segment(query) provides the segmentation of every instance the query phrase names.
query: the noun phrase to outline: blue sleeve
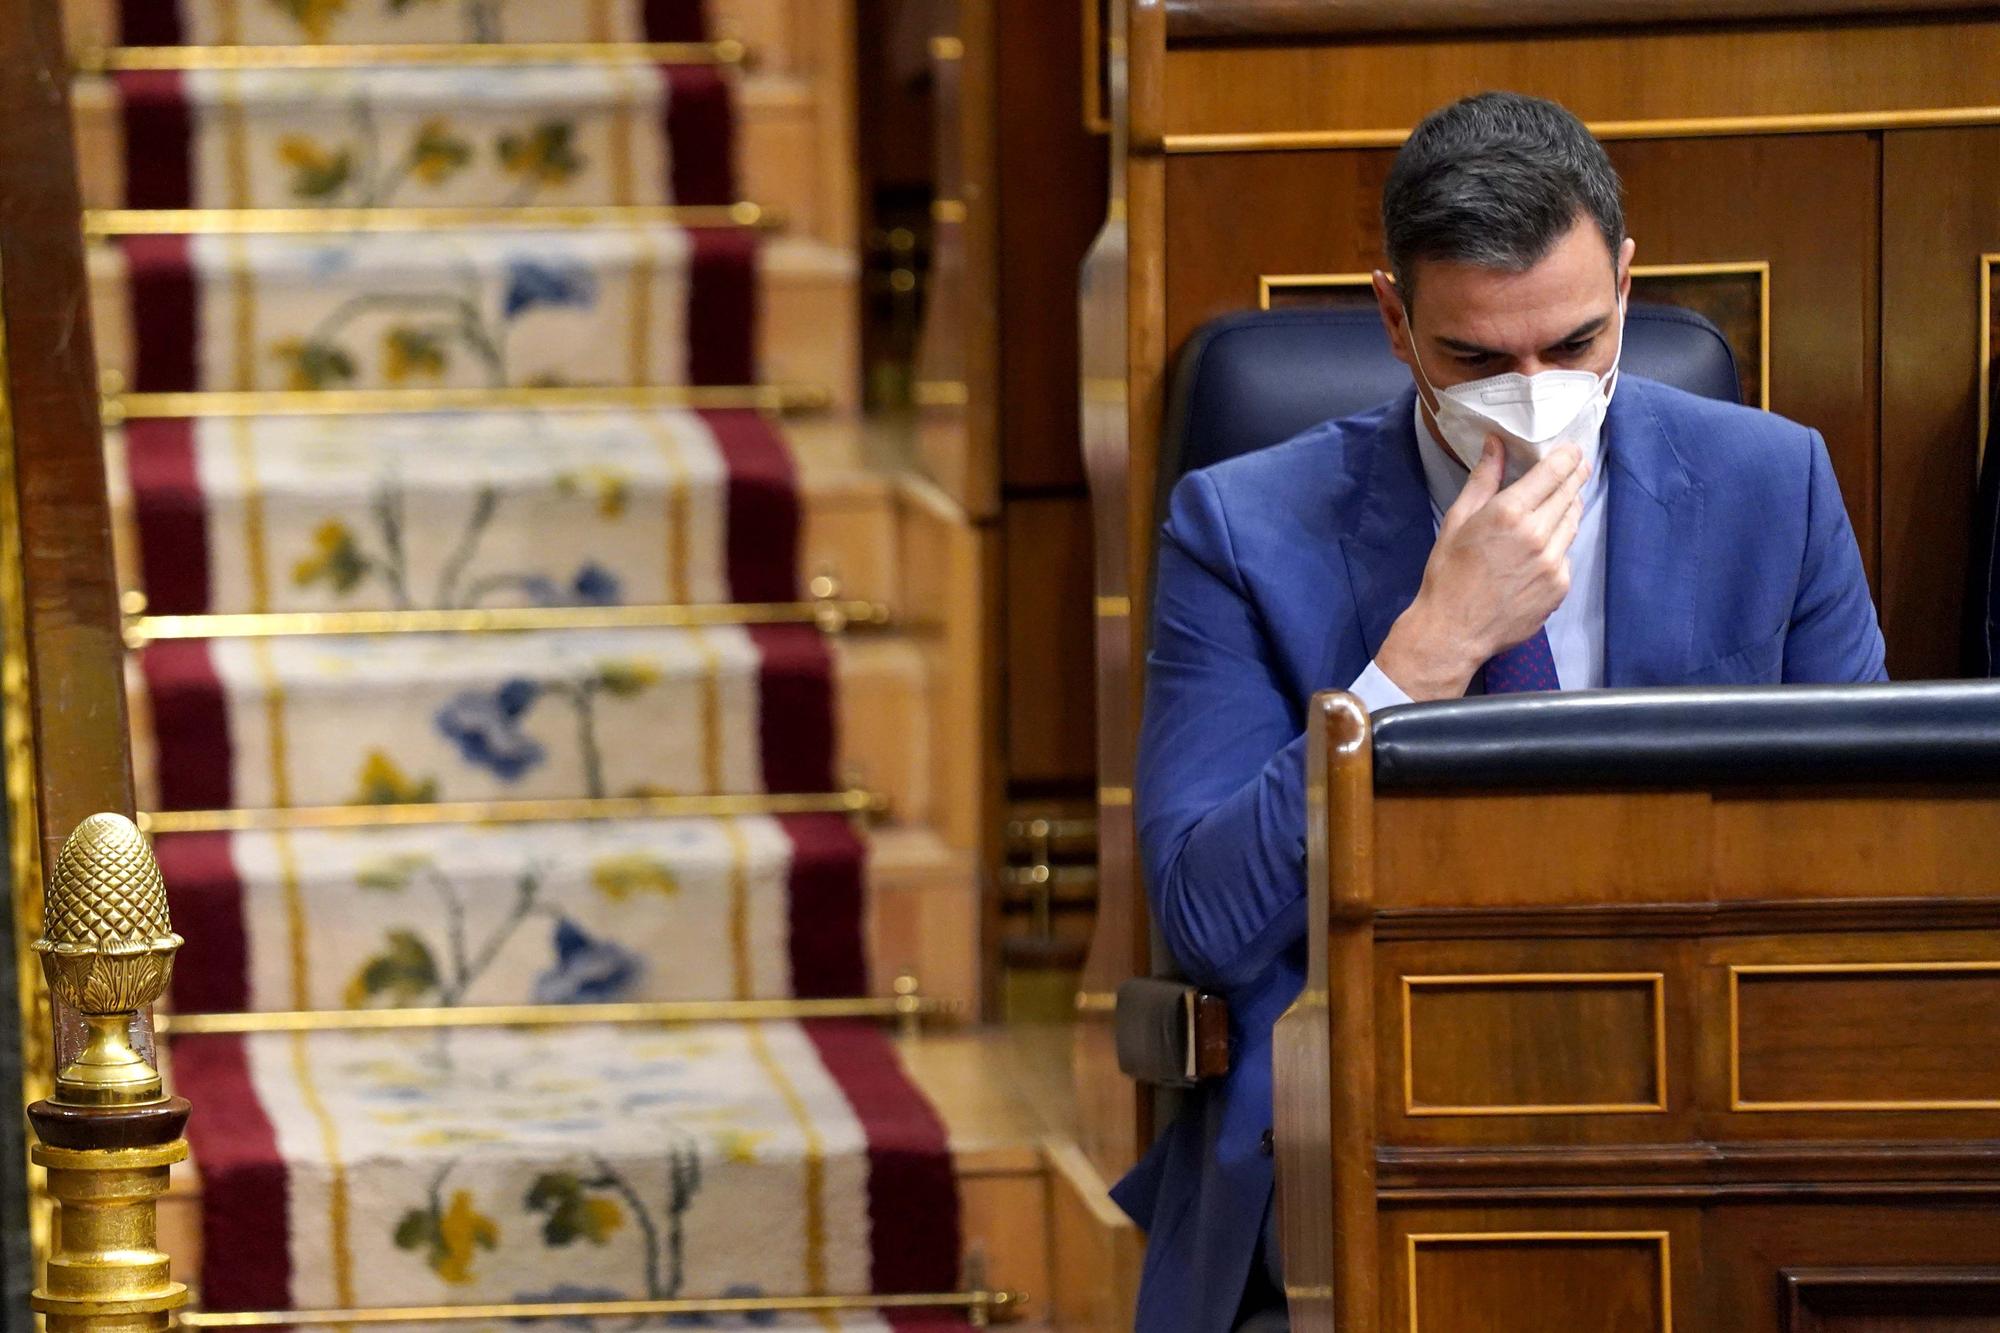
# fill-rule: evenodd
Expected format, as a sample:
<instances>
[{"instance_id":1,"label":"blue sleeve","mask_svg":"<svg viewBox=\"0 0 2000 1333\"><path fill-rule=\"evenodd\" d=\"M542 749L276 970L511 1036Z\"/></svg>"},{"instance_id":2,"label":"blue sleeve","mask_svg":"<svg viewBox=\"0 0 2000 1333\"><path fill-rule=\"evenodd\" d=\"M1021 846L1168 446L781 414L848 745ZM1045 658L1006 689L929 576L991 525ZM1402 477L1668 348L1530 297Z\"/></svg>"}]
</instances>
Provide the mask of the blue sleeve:
<instances>
[{"instance_id":1,"label":"blue sleeve","mask_svg":"<svg viewBox=\"0 0 2000 1333\"><path fill-rule=\"evenodd\" d=\"M1155 920L1181 969L1198 984L1226 992L1258 978L1287 946L1304 938L1305 752L1302 710L1281 682L1267 635L1240 575L1219 494L1212 479L1197 471L1176 485L1161 538L1136 792L1139 836Z\"/></svg>"},{"instance_id":2,"label":"blue sleeve","mask_svg":"<svg viewBox=\"0 0 2000 1333\"><path fill-rule=\"evenodd\" d=\"M1822 436L1810 431L1807 539L1791 621L1786 638L1783 678L1786 683L1838 683L1886 681L1884 644L1857 545Z\"/></svg>"}]
</instances>

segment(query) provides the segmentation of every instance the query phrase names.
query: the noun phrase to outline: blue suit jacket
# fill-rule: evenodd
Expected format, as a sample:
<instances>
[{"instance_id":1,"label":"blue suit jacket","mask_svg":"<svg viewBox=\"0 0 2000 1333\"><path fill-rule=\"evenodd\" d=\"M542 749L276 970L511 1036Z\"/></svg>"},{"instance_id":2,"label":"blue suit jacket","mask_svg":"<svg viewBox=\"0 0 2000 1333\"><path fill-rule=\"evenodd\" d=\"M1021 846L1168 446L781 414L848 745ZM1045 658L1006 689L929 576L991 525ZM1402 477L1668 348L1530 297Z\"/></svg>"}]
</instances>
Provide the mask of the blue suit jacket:
<instances>
[{"instance_id":1,"label":"blue suit jacket","mask_svg":"<svg viewBox=\"0 0 2000 1333\"><path fill-rule=\"evenodd\" d=\"M1316 427L1290 441L1189 475L1175 488L1161 539L1136 796L1140 843L1155 921L1186 977L1228 996L1234 1059L1227 1078L1199 1091L1115 1196L1150 1235L1137 1323L1140 1333L1227 1333L1244 1286L1274 1176L1260 1143L1271 1122L1271 1026L1301 988L1305 953L1304 711L1313 692L1347 686L1364 670L1417 592L1435 532L1417 452L1410 393L1382 409ZM1608 686L1882 680L1884 649L1854 538L1821 437L1789 420L1625 376L1606 423L1608 529L1605 673Z\"/></svg>"}]
</instances>

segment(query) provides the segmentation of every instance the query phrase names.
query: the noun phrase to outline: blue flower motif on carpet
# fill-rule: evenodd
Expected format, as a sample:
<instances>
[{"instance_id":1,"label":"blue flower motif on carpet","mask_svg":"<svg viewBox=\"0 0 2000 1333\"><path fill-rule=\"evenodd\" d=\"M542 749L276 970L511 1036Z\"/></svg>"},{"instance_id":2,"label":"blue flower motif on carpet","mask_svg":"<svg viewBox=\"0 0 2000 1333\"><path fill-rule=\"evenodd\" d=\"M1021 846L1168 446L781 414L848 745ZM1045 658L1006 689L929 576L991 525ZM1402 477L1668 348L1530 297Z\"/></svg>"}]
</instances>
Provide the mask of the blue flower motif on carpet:
<instances>
[{"instance_id":1,"label":"blue flower motif on carpet","mask_svg":"<svg viewBox=\"0 0 2000 1333\"><path fill-rule=\"evenodd\" d=\"M520 729L521 720L542 694L542 686L533 680L518 678L506 681L495 691L463 691L440 709L434 720L440 732L455 744L466 761L489 770L504 781L513 782L543 761L547 754L543 746Z\"/></svg>"},{"instance_id":2,"label":"blue flower motif on carpet","mask_svg":"<svg viewBox=\"0 0 2000 1333\"><path fill-rule=\"evenodd\" d=\"M629 1293L612 1288L588 1286L570 1283L560 1283L544 1291L516 1292L514 1303L526 1305L548 1305L612 1302L633 1299ZM526 1319L513 1321L526 1328L538 1329L557 1328L578 1330L582 1333L596 1333L603 1325L601 1320L585 1316L556 1319Z\"/></svg>"},{"instance_id":3,"label":"blue flower motif on carpet","mask_svg":"<svg viewBox=\"0 0 2000 1333\"><path fill-rule=\"evenodd\" d=\"M629 990L644 967L640 957L607 940L591 936L568 918L558 918L554 931L555 965L538 977L533 988L535 1004L565 1004L613 1001Z\"/></svg>"},{"instance_id":4,"label":"blue flower motif on carpet","mask_svg":"<svg viewBox=\"0 0 2000 1333\"><path fill-rule=\"evenodd\" d=\"M775 1326L779 1317L778 1312L765 1310L722 1315L708 1314L684 1314L669 1316L667 1322L675 1326L707 1328L716 1327L745 1327L762 1328ZM764 1288L754 1284L732 1284L721 1293L724 1299L755 1299L765 1296Z\"/></svg>"},{"instance_id":5,"label":"blue flower motif on carpet","mask_svg":"<svg viewBox=\"0 0 2000 1333\"><path fill-rule=\"evenodd\" d=\"M622 603L622 586L615 574L596 562L585 562L566 587L540 575L524 577L520 585L532 604L538 606L614 606Z\"/></svg>"},{"instance_id":6,"label":"blue flower motif on carpet","mask_svg":"<svg viewBox=\"0 0 2000 1333\"><path fill-rule=\"evenodd\" d=\"M597 277L588 266L580 262L515 258L507 264L507 283L503 304L504 316L510 320L537 306L591 308L597 300Z\"/></svg>"}]
</instances>

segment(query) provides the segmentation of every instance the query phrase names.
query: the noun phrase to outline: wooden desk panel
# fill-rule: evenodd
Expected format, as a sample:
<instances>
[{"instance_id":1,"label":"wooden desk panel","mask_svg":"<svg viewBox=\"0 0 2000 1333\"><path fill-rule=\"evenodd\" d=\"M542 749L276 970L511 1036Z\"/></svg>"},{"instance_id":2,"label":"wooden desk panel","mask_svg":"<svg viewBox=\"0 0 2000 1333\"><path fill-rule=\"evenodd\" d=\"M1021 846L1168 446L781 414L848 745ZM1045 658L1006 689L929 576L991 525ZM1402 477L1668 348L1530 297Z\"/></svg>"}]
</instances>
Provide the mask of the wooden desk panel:
<instances>
[{"instance_id":1,"label":"wooden desk panel","mask_svg":"<svg viewBox=\"0 0 2000 1333\"><path fill-rule=\"evenodd\" d=\"M1165 147L1170 153L1268 147L1272 135L1297 136L1326 147L1394 144L1431 109L1487 87L1516 89L1560 100L1606 138L1700 132L1777 131L1845 116L1888 126L1933 112L2000 120L2000 20L1960 15L1954 19L1757 26L1723 25L1655 30L1535 32L1339 44L1308 42L1169 48L1165 54ZM1763 121L1716 128L1700 121Z\"/></svg>"}]
</instances>

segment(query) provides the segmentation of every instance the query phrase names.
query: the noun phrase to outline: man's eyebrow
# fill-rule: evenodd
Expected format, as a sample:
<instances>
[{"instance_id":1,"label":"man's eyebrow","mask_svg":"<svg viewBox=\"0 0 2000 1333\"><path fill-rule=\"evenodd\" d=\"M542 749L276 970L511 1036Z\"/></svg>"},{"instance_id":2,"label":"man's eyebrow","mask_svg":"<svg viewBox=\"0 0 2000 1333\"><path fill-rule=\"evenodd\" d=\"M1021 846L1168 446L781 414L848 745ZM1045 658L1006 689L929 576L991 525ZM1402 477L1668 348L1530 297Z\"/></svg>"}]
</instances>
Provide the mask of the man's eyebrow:
<instances>
[{"instance_id":1,"label":"man's eyebrow","mask_svg":"<svg viewBox=\"0 0 2000 1333\"><path fill-rule=\"evenodd\" d=\"M1439 334L1435 341L1456 354L1470 356L1505 356L1505 352ZM1609 316L1600 316L1587 321L1547 346L1551 348L1594 336L1608 324Z\"/></svg>"}]
</instances>

